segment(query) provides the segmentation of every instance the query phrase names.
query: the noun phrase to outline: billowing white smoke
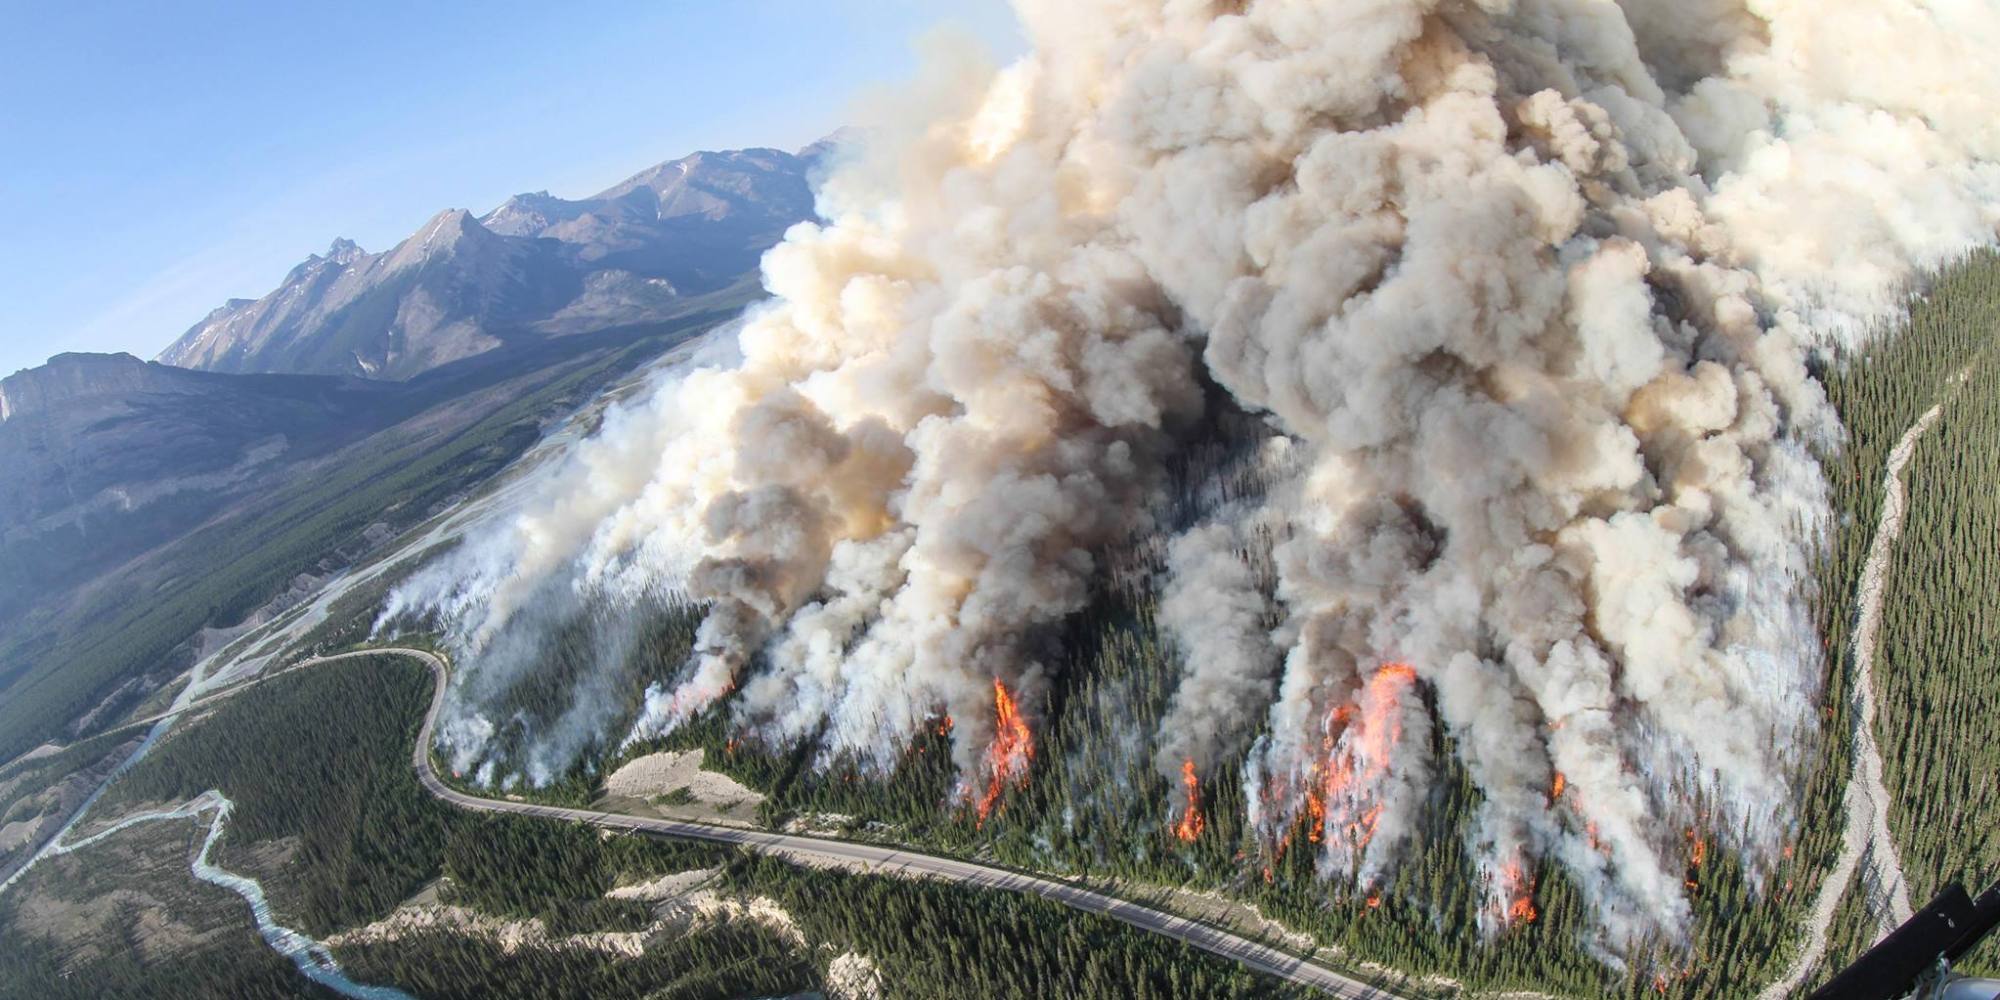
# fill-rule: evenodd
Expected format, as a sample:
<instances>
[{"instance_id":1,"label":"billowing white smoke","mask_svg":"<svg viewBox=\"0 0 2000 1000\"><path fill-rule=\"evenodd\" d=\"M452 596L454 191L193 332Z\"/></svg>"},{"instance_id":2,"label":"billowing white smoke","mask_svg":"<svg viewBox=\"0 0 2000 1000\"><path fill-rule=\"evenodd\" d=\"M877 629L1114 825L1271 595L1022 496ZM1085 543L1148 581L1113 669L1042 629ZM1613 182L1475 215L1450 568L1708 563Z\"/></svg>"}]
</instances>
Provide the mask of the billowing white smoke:
<instances>
[{"instance_id":1,"label":"billowing white smoke","mask_svg":"<svg viewBox=\"0 0 2000 1000\"><path fill-rule=\"evenodd\" d=\"M377 628L397 625L416 615L440 623L459 664L438 734L453 770L487 783L516 771L540 786L559 777L620 718L633 693L619 689L621 667L639 632L686 597L684 581L698 558L698 541L690 534L649 531L636 521L636 504L674 441L705 433L698 412L684 409L682 387L691 375L737 364L736 325L729 325L676 353L653 373L635 401L609 407L596 434L573 445L561 461L529 472L527 481L511 489L527 498L499 505L455 550L423 568L391 593ZM535 686L564 633L590 644L595 668L563 681L562 702L551 718L528 719L515 692ZM519 740L521 753L497 744L508 734Z\"/></svg>"},{"instance_id":2,"label":"billowing white smoke","mask_svg":"<svg viewBox=\"0 0 2000 1000\"><path fill-rule=\"evenodd\" d=\"M946 712L967 791L983 798L1019 775L1028 749L1004 710L1017 699L1031 727L1048 681L1034 638L1083 606L1103 551L1151 528L1165 452L1203 419L1204 379L1270 421L1295 459L1258 508L1233 509L1175 542L1161 615L1188 667L1158 742L1163 775L1245 752L1253 824L1273 846L1305 820L1323 845L1322 871L1372 887L1397 865L1429 793L1433 718L1484 798L1471 845L1489 879L1490 927L1521 917L1538 867L1558 863L1584 888L1611 947L1686 926L1683 828L1711 830L1757 869L1790 830L1793 780L1809 748L1822 668L1804 602L1826 498L1807 443L1839 434L1803 359L1814 338L1856 335L1918 269L1994 236L2000 192L1996 8L1975 2L1732 0L1018 0L1034 54L992 75L956 67L920 91L936 103L822 192L827 225L798 227L764 262L773 304L750 319L738 365L700 372L606 428L547 502L493 541L449 592L467 649L478 651L538 592L684 592L713 608L680 682L651 689L635 737L666 730L740 686L739 723L779 742L818 734L825 748L887 767L922 725ZM1248 567L1270 538L1276 590Z\"/></svg>"}]
</instances>

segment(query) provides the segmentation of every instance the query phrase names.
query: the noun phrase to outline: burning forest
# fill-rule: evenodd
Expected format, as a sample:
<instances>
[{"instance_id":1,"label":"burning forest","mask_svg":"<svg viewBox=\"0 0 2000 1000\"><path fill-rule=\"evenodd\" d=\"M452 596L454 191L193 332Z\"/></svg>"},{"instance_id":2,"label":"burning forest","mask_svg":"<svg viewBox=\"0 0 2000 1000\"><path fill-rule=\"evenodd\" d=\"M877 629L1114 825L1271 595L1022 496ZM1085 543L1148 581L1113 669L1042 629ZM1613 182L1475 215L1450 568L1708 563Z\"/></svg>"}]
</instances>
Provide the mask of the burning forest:
<instances>
[{"instance_id":1,"label":"burning forest","mask_svg":"<svg viewBox=\"0 0 2000 1000\"><path fill-rule=\"evenodd\" d=\"M1967 4L1625 0L1018 0L1032 54L1001 68L952 52L820 192L822 223L798 226L763 262L768 293L734 339L741 356L679 372L613 413L525 507L398 589L386 618L436 621L464 664L440 748L463 768L522 769L493 736L512 719L493 693L532 677L547 632L587 618L609 668L571 681L572 710L515 729L559 765L594 745L645 742L720 710L740 737L889 775L921 736L949 740L955 807L988 826L1048 763L1041 744L1052 706L1079 686L1060 651L1064 629L1108 590L1132 595L1179 671L1158 712L1109 720L1158 782L1161 838L1196 845L1240 828L1243 872L1309 851L1318 877L1374 910L1420 838L1448 773L1477 790L1463 849L1478 870L1485 934L1534 923L1545 878L1576 886L1604 954L1685 934L1695 873L1726 855L1756 883L1795 832L1800 775L1814 756L1824 665L1808 604L1828 503L1817 457L1843 435L1812 372L1823 349L1864 337L1919 271L1993 238L2000 218L1999 13ZM686 659L634 673L623 635L659 605L700 609Z\"/></svg>"}]
</instances>

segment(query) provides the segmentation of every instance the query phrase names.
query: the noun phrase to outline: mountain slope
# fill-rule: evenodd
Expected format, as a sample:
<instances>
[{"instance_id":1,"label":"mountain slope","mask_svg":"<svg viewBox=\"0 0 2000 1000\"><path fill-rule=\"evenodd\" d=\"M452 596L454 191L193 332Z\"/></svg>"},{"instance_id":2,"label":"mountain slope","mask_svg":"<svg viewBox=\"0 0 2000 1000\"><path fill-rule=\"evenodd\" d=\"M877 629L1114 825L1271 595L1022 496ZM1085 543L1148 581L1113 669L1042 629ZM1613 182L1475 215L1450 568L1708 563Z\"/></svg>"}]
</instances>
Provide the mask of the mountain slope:
<instances>
[{"instance_id":1,"label":"mountain slope","mask_svg":"<svg viewBox=\"0 0 2000 1000\"><path fill-rule=\"evenodd\" d=\"M222 372L291 372L401 379L492 350L511 339L541 339L668 319L687 310L690 299L730 288L754 273L758 259L792 225L813 216L812 175L835 146L822 142L795 154L766 148L697 154L650 168L591 198L568 201L543 192L516 196L482 218L461 210L444 211L392 250L370 254L346 239L299 264L273 293L256 300L233 300L203 319L159 355L166 364Z\"/></svg>"},{"instance_id":2,"label":"mountain slope","mask_svg":"<svg viewBox=\"0 0 2000 1000\"><path fill-rule=\"evenodd\" d=\"M625 326L550 340L514 341L399 382L330 376L196 372L120 356L65 356L0 382L6 416L0 425L0 519L0 761L49 738L72 739L150 695L189 665L204 627L222 628L285 607L301 575L322 576L349 565L488 479L606 387L685 340L740 313L744 298L733 293L692 299L685 314L670 322Z\"/></svg>"},{"instance_id":3,"label":"mountain slope","mask_svg":"<svg viewBox=\"0 0 2000 1000\"><path fill-rule=\"evenodd\" d=\"M174 368L124 355L65 354L0 381L0 467L9 470L0 480L0 612L35 594L116 563L197 524L272 469L359 437L370 428L388 387L355 379L289 375L229 376Z\"/></svg>"}]
</instances>

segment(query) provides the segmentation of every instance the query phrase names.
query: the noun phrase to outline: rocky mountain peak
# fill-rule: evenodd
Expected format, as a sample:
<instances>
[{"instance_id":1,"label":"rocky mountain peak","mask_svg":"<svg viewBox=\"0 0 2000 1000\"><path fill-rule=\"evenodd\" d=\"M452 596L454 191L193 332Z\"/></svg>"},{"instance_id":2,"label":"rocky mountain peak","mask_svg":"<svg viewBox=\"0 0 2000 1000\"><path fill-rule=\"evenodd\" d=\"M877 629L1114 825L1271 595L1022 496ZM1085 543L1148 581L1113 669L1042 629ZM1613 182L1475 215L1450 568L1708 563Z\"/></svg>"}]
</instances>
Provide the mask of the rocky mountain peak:
<instances>
[{"instance_id":1,"label":"rocky mountain peak","mask_svg":"<svg viewBox=\"0 0 2000 1000\"><path fill-rule=\"evenodd\" d=\"M353 241L345 238L336 238L332 242L326 255L327 259L344 266L350 264L357 259L366 256L366 251Z\"/></svg>"},{"instance_id":2,"label":"rocky mountain peak","mask_svg":"<svg viewBox=\"0 0 2000 1000\"><path fill-rule=\"evenodd\" d=\"M482 218L460 208L440 212L394 247L372 255L345 238L296 267L279 288L253 303L234 302L198 323L159 356L169 364L212 371L343 374L399 380L502 345L501 330L516 337L553 336L655 321L675 313L680 300L727 289L755 272L759 258L793 224L812 217L815 160L772 148L699 153L650 168L591 198L570 200L539 192L514 196ZM837 135L808 149L839 143Z\"/></svg>"}]
</instances>

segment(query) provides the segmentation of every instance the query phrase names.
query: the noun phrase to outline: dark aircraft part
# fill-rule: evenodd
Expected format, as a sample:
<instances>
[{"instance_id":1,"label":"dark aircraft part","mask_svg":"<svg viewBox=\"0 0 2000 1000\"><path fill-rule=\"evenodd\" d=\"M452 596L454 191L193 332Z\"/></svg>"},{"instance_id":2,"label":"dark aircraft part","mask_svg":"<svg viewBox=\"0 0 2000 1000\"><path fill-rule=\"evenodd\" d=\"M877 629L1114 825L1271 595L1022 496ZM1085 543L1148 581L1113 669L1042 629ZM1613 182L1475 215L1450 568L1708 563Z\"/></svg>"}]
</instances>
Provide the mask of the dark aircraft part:
<instances>
[{"instance_id":1,"label":"dark aircraft part","mask_svg":"<svg viewBox=\"0 0 2000 1000\"><path fill-rule=\"evenodd\" d=\"M1993 993L1963 992L1980 988L1974 981L1960 979L1944 985L1929 982L1937 972L1960 958L2000 924L2000 881L1972 900L1958 883L1949 886L1920 911L1812 995L1810 1000L1887 1000L1908 996L1927 985L1942 985L1949 991L1930 995L1973 998L1992 997Z\"/></svg>"}]
</instances>

